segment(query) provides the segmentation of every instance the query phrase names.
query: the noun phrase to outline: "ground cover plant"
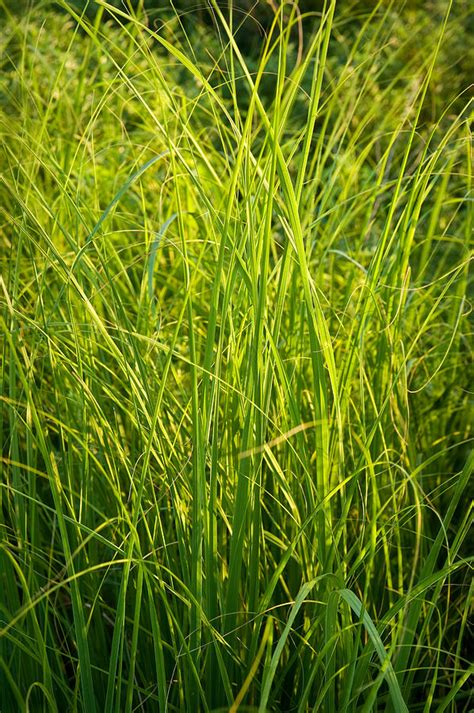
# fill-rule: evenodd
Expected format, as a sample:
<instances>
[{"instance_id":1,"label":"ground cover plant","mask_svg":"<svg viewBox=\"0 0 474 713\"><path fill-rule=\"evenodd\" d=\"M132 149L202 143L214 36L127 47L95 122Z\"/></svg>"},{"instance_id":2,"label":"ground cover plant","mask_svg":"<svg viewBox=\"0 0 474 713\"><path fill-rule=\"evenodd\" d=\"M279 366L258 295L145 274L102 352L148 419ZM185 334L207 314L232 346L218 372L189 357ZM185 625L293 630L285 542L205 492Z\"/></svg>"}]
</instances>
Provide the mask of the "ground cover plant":
<instances>
[{"instance_id":1,"label":"ground cover plant","mask_svg":"<svg viewBox=\"0 0 474 713\"><path fill-rule=\"evenodd\" d=\"M250 52L238 28L251 8L211 2L206 10L164 3L155 12L143 3L1 2L0 147L1 269L0 711L168 712L467 711L470 707L471 503L472 447L472 279L469 272L472 221L469 73L469 2L267 3Z\"/></svg>"}]
</instances>

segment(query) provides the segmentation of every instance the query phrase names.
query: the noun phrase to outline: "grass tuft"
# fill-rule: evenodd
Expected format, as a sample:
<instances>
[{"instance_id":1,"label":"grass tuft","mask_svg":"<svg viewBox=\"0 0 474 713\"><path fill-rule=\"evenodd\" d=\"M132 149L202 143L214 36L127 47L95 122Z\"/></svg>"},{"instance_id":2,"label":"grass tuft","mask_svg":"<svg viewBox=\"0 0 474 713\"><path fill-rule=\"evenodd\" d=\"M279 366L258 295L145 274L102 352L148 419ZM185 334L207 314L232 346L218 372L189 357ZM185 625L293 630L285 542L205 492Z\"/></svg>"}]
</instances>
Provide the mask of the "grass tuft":
<instances>
[{"instance_id":1,"label":"grass tuft","mask_svg":"<svg viewBox=\"0 0 474 713\"><path fill-rule=\"evenodd\" d=\"M0 211L1 270L0 707L2 713L37 711L174 712L454 712L469 711L471 574L472 474L472 161L470 135L472 108L466 74L468 3L433 0L430 11L416 3L270 2L251 11L263 28L259 43L246 37L251 9L212 1L207 9L180 12L171 4L147 15L144 3L43 1L19 6L0 0Z\"/></svg>"}]
</instances>

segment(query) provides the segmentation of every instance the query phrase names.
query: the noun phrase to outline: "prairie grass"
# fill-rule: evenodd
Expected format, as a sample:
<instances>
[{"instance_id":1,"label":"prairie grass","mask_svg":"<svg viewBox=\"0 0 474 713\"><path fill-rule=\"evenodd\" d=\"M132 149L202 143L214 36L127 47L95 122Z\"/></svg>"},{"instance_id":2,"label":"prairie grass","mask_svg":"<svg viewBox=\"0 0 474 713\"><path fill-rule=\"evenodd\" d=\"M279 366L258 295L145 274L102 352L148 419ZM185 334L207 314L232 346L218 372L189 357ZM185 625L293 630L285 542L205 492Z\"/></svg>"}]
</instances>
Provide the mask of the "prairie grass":
<instances>
[{"instance_id":1,"label":"prairie grass","mask_svg":"<svg viewBox=\"0 0 474 713\"><path fill-rule=\"evenodd\" d=\"M94 2L95 14L65 2L32 2L20 16L2 2L0 128L1 351L0 624L0 711L168 712L373 711L468 711L472 665L469 659L472 552L470 548L472 451L472 280L469 274L472 226L471 106L453 60L469 4L436 2L433 11L404 9L391 2L352 5L327 0L322 12L301 14L295 3L279 3L257 58L242 55L236 32L243 15L212 2L215 28L169 11L149 22L143 12Z\"/></svg>"}]
</instances>

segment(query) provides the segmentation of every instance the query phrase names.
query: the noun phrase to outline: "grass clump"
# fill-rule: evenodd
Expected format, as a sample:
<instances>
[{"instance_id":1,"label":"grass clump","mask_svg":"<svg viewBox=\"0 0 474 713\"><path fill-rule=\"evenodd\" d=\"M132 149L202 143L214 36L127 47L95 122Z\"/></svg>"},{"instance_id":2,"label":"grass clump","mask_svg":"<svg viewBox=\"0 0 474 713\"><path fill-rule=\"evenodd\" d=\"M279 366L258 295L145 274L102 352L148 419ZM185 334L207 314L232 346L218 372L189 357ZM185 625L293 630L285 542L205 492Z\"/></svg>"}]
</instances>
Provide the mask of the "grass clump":
<instances>
[{"instance_id":1,"label":"grass clump","mask_svg":"<svg viewBox=\"0 0 474 713\"><path fill-rule=\"evenodd\" d=\"M468 92L450 79L456 69L455 44L467 19L461 4L436 3L436 13L379 2L363 10L327 0L321 12L299 11L296 3L276 3L258 58L242 54L236 6L225 12L212 1L215 26L190 24L169 10L149 21L142 11L95 2L93 14L68 3L33 3L21 18L3 4L0 136L2 155L0 183L2 270L0 561L0 706L3 713L18 711L328 711L468 711L469 703L470 510L472 373L469 266L472 228ZM421 46L406 27L408 17L425 39Z\"/></svg>"}]
</instances>

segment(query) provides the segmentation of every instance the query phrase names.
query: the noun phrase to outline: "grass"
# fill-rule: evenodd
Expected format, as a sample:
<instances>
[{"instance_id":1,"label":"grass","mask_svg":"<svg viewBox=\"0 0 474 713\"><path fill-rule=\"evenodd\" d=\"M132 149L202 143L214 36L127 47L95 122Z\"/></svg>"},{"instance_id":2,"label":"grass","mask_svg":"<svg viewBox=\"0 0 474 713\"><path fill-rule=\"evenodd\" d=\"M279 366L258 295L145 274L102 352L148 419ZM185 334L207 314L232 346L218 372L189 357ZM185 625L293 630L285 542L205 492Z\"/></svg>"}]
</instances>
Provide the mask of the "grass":
<instances>
[{"instance_id":1,"label":"grass","mask_svg":"<svg viewBox=\"0 0 474 713\"><path fill-rule=\"evenodd\" d=\"M283 3L262 41L260 57L242 55L236 32L243 15L212 4L216 30L169 11L149 22L142 12L95 2L95 16L63 1L30 3L21 17L3 3L0 113L1 301L0 706L2 713L45 711L123 712L142 711L452 712L469 711L471 571L472 382L471 257L472 215L469 92L458 88L456 47L466 22L467 3L435 2L431 12L379 2L368 9L327 1L321 13L301 14L295 4Z\"/></svg>"}]
</instances>

